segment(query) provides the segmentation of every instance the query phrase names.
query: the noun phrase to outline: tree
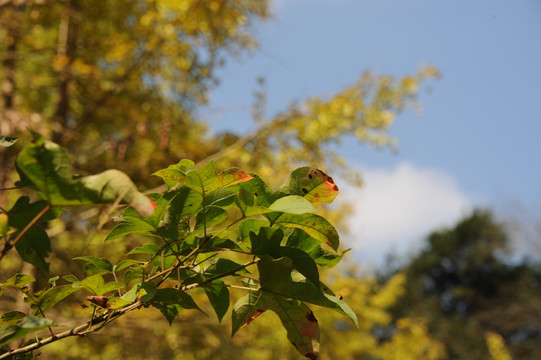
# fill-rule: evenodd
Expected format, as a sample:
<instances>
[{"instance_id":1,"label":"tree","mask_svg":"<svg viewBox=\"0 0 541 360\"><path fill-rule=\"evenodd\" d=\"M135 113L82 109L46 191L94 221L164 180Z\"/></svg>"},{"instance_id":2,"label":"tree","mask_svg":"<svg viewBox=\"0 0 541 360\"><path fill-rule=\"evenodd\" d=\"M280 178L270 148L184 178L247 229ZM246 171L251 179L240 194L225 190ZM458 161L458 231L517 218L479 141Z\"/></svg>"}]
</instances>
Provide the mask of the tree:
<instances>
[{"instance_id":1,"label":"tree","mask_svg":"<svg viewBox=\"0 0 541 360\"><path fill-rule=\"evenodd\" d=\"M395 314L398 318L404 314L411 316L420 316L427 319L429 332L446 346L447 351L451 357L461 357L467 354L476 358L490 358L500 342L504 340L513 358L535 358L540 355L534 345L539 339L540 322L533 314L539 312L539 306L536 300L540 294L539 272L535 267L506 261L504 255L508 244L509 238L503 226L496 222L490 212L478 210L461 221L453 228L434 232L427 239L427 247L404 268L407 275L405 298L395 306ZM485 334L486 340L478 334Z\"/></svg>"},{"instance_id":2,"label":"tree","mask_svg":"<svg viewBox=\"0 0 541 360\"><path fill-rule=\"evenodd\" d=\"M439 76L434 67L425 67L418 74L397 79L389 76L375 76L367 73L356 83L328 99L315 97L260 124L260 128L246 138L230 133L212 137L206 136L205 126L193 118L193 110L206 101L208 90L218 81L214 76L214 69L224 62L227 54L235 54L254 47L255 42L251 32L259 21L269 18L268 2L251 0L181 1L112 1L98 8L93 1L73 0L64 2L12 0L2 3L0 21L6 31L0 33L0 51L4 60L0 75L5 87L4 100L0 108L3 135L18 136L27 126L31 126L77 155L73 166L89 170L118 167L139 182L150 182L139 174L150 173L150 164L156 168L165 167L183 157L193 158L197 162L218 152L225 166L235 165L258 171L278 163L289 169L290 162L329 163L330 155L323 151L325 144L336 142L342 135L353 133L360 139L381 147L390 141L384 133L392 123L396 113L413 100L423 79Z\"/></svg>"}]
</instances>

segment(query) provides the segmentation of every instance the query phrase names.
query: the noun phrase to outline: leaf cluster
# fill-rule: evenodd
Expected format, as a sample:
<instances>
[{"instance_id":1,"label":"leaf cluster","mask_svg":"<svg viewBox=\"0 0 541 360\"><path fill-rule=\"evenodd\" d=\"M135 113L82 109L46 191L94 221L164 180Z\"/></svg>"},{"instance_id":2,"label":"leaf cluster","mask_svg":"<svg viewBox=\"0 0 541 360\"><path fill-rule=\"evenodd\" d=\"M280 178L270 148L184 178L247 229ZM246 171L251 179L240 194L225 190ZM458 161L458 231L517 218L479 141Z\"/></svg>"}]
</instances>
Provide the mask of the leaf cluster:
<instances>
[{"instance_id":1,"label":"leaf cluster","mask_svg":"<svg viewBox=\"0 0 541 360\"><path fill-rule=\"evenodd\" d=\"M31 201L26 195L20 197L9 210L2 210L4 223L0 229L4 244L0 259L14 247L23 260L47 272L50 268L46 258L51 251L51 241L45 229L47 222L60 217L70 207L106 205L125 208L115 219L116 225L106 237L106 241L125 239L136 236L142 242L123 255L120 261L84 254L74 259L84 264L84 277L71 274L52 277L45 288L37 290L30 286L36 279L30 275L15 274L0 285L0 295L6 291L18 291L30 307L28 314L11 310L3 315L0 330L0 347L48 327L50 336L16 349L10 350L0 357L29 352L48 343L70 336L98 331L117 318L135 309L151 307L158 309L170 324L183 311L189 309L202 310L191 294L197 289L203 289L220 322L231 307L233 334L268 310L278 315L290 341L302 355L314 359L318 357L320 332L317 320L307 304L314 304L332 309L348 317L358 326L354 312L320 280L318 267L334 267L345 253L339 250L339 236L332 224L316 213L316 205L333 202L339 190L331 177L315 167L302 167L292 172L286 185L273 191L259 176L234 167L218 173L212 161L199 169L188 159L153 173L165 182L167 189L162 193L142 194L125 174L117 170L109 170L100 174L83 177L73 175L68 155L64 149L34 133L34 141L20 151L16 163L20 178L17 186L32 189L42 200ZM55 333L52 328L58 325L46 317L46 313L75 292L87 293L83 305L93 310L89 320L67 332ZM234 304L230 305L231 291L245 292Z\"/></svg>"}]
</instances>

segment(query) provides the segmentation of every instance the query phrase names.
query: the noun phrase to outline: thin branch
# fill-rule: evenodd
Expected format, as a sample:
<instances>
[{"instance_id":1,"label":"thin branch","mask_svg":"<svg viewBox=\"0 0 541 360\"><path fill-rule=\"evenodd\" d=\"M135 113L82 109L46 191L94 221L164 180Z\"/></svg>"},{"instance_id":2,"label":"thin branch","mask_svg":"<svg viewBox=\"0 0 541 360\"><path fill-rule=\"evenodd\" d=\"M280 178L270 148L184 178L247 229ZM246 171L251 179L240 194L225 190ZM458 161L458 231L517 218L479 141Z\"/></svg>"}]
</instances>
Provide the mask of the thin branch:
<instances>
[{"instance_id":1,"label":"thin branch","mask_svg":"<svg viewBox=\"0 0 541 360\"><path fill-rule=\"evenodd\" d=\"M88 333L94 332L100 329L100 326L96 329L90 329L94 325L100 324L109 320L114 320L130 311L137 309L143 305L140 301L139 301L125 308L120 310L113 314L109 313L101 316L100 317L82 324L67 331L51 336L40 341L21 348L11 350L5 353L0 355L0 360L9 358L14 355L29 352L56 341L73 336L82 336Z\"/></svg>"},{"instance_id":2,"label":"thin branch","mask_svg":"<svg viewBox=\"0 0 541 360\"><path fill-rule=\"evenodd\" d=\"M5 188L0 188L0 191L6 191L20 189L24 188L24 186L15 186L11 187Z\"/></svg>"},{"instance_id":3,"label":"thin branch","mask_svg":"<svg viewBox=\"0 0 541 360\"><path fill-rule=\"evenodd\" d=\"M97 332L106 325L129 312L145 305L138 300L137 302L123 309L106 313L97 318L91 320L85 323L75 327L67 331L53 335L40 341L21 348L11 350L5 353L0 355L0 360L9 358L14 355L29 352L59 340L73 336L82 336L88 333ZM182 291L186 291L203 285L216 280L233 274L241 270L258 262L260 260L254 258L253 260L227 272L215 276L199 283L188 285ZM95 325L101 325L94 328L91 327Z\"/></svg>"}]
</instances>

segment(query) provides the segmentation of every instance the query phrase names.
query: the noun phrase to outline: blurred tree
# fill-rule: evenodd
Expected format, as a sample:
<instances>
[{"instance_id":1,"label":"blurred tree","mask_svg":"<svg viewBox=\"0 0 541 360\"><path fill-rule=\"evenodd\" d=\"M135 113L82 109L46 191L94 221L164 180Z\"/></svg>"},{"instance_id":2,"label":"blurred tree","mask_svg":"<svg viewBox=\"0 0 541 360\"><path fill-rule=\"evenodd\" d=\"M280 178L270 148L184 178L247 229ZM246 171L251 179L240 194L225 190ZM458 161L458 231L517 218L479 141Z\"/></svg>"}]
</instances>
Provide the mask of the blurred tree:
<instances>
[{"instance_id":1,"label":"blurred tree","mask_svg":"<svg viewBox=\"0 0 541 360\"><path fill-rule=\"evenodd\" d=\"M200 146L204 139L204 128L190 116L194 107L207 101L207 91L215 81L214 72L226 53L236 54L240 50L254 48L255 42L250 32L254 24L269 17L267 1L252 0L178 1L148 1L144 0L96 2L84 0L53 1L37 0L7 0L0 4L0 52L2 59L1 77L4 102L1 106L2 133L15 135L27 126L37 127L57 142L77 152L79 165L105 167L123 162L132 174L137 174L151 162L157 169L170 164L169 159L206 155L213 151Z\"/></svg>"},{"instance_id":2,"label":"blurred tree","mask_svg":"<svg viewBox=\"0 0 541 360\"><path fill-rule=\"evenodd\" d=\"M447 351L452 358L464 358L465 354L474 359L490 359L492 353L497 353L498 340L495 336L503 336L513 358L522 359L532 359L541 356L539 350L534 344L539 341L541 333L541 321L538 316L531 316L541 311L541 304L537 300L541 294L540 274L535 267L511 263L505 260L504 256L509 241L505 229L495 221L490 213L485 211L475 211L472 215L459 222L455 228L434 232L428 237L426 248L405 268L407 279L405 297L395 306L395 316L418 316L427 319L429 332L446 346ZM486 342L482 334L486 334Z\"/></svg>"},{"instance_id":3,"label":"blurred tree","mask_svg":"<svg viewBox=\"0 0 541 360\"><path fill-rule=\"evenodd\" d=\"M230 162L256 170L263 166L270 169L276 164L287 166L293 161L310 162L335 159L323 151L324 145L338 141L343 134L353 134L363 141L380 147L390 143L386 132L397 113L414 100L422 80L439 75L435 68L426 66L416 75L400 78L365 74L358 82L328 99L315 97L268 120L259 118L259 127L251 136L241 138L233 132L212 137L207 134L205 126L194 118L194 109L207 101L208 90L216 84L215 69L225 62L227 55L254 48L256 44L252 34L256 24L270 16L267 0L196 0L160 1L152 0L110 1L99 6L95 2L84 0L55 1L35 0L7 0L0 4L0 48L3 101L0 107L3 135L17 135L28 126L36 128L77 155L77 164L81 169L116 167L126 171L137 181L153 182L140 176L150 168L159 169L186 157L197 161L212 155L225 158Z\"/></svg>"}]
</instances>

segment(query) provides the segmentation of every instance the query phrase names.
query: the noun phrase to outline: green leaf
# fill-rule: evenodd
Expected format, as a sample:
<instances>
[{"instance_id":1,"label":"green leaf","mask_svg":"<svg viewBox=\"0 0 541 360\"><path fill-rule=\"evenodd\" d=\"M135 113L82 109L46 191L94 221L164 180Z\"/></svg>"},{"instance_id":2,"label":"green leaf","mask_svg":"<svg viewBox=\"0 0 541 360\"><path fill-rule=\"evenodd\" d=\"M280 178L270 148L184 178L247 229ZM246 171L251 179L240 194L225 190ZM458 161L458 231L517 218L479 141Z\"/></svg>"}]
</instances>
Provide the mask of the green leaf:
<instances>
[{"instance_id":1,"label":"green leaf","mask_svg":"<svg viewBox=\"0 0 541 360\"><path fill-rule=\"evenodd\" d=\"M254 195L246 190L242 188L240 188L238 195L234 198L235 203L240 210L243 216L246 216L246 209L249 207L253 207L254 203Z\"/></svg>"},{"instance_id":2,"label":"green leaf","mask_svg":"<svg viewBox=\"0 0 541 360\"><path fill-rule=\"evenodd\" d=\"M202 208L203 199L202 195L193 190L186 187L182 187L164 195L164 198L170 199L170 203L163 217L163 223L160 229L160 233L164 235L168 240L175 241L184 238L189 234L190 230L189 224L188 222L190 217L198 213Z\"/></svg>"},{"instance_id":3,"label":"green leaf","mask_svg":"<svg viewBox=\"0 0 541 360\"><path fill-rule=\"evenodd\" d=\"M141 300L143 303L151 301L155 295L158 290L156 284L155 284L151 282L145 282L141 284L140 285L141 289L145 291L145 295L141 296Z\"/></svg>"},{"instance_id":4,"label":"green leaf","mask_svg":"<svg viewBox=\"0 0 541 360\"><path fill-rule=\"evenodd\" d=\"M27 314L17 311L9 311L11 312L4 313L0 318L0 326L4 326L12 324L16 324L19 320L23 319L26 315Z\"/></svg>"},{"instance_id":5,"label":"green leaf","mask_svg":"<svg viewBox=\"0 0 541 360\"><path fill-rule=\"evenodd\" d=\"M0 296L4 293L5 289L9 287L18 289L22 289L24 287L28 284L36 281L35 278L30 275L22 274L16 274L10 278L0 285Z\"/></svg>"},{"instance_id":6,"label":"green leaf","mask_svg":"<svg viewBox=\"0 0 541 360\"><path fill-rule=\"evenodd\" d=\"M193 170L195 165L193 161L186 159L182 159L179 163L174 165L170 165L167 169L162 169L152 175L161 177L167 185L169 190L170 189L180 182L175 179L185 176L188 171Z\"/></svg>"},{"instance_id":7,"label":"green leaf","mask_svg":"<svg viewBox=\"0 0 541 360\"><path fill-rule=\"evenodd\" d=\"M298 214L311 213L316 211L311 202L300 196L292 195L283 197L277 200L269 206L269 209L275 211L279 212L283 212L293 214Z\"/></svg>"},{"instance_id":8,"label":"green leaf","mask_svg":"<svg viewBox=\"0 0 541 360\"><path fill-rule=\"evenodd\" d=\"M78 260L82 260L88 263L85 267L85 275L88 276L95 274L109 273L113 271L113 267L110 261L106 258L99 258L91 256L85 256L83 257L77 257L73 259Z\"/></svg>"},{"instance_id":9,"label":"green leaf","mask_svg":"<svg viewBox=\"0 0 541 360\"><path fill-rule=\"evenodd\" d=\"M317 265L328 268L333 267L338 264L343 257L349 250L345 250L341 252L338 252L326 244L319 241L311 237L305 232L299 229L295 229L288 237L286 244L287 247L292 247L300 249L309 254L311 258L315 261Z\"/></svg>"},{"instance_id":10,"label":"green leaf","mask_svg":"<svg viewBox=\"0 0 541 360\"><path fill-rule=\"evenodd\" d=\"M140 284L136 284L127 292L123 295L121 297L122 300L128 303L133 303L137 298L137 296L141 287Z\"/></svg>"},{"instance_id":11,"label":"green leaf","mask_svg":"<svg viewBox=\"0 0 541 360\"><path fill-rule=\"evenodd\" d=\"M74 286L78 286L79 282L80 282L78 278L76 276L72 275L66 275L62 277L64 278L63 279L74 284L78 284Z\"/></svg>"},{"instance_id":12,"label":"green leaf","mask_svg":"<svg viewBox=\"0 0 541 360\"><path fill-rule=\"evenodd\" d=\"M228 208L234 205L236 195L237 196L238 189L234 189L237 191L233 191L234 187L228 187L230 188L221 189L214 192L206 196L205 197L205 206L212 205L218 206L224 208Z\"/></svg>"},{"instance_id":13,"label":"green leaf","mask_svg":"<svg viewBox=\"0 0 541 360\"><path fill-rule=\"evenodd\" d=\"M279 247L279 255L291 259L293 264L293 268L303 275L307 279L315 285L318 286L320 285L318 269L316 263L309 254L299 249L287 247Z\"/></svg>"},{"instance_id":14,"label":"green leaf","mask_svg":"<svg viewBox=\"0 0 541 360\"><path fill-rule=\"evenodd\" d=\"M112 296L108 298L107 304L107 308L113 310L120 309L127 306L127 305L131 305L135 300L131 301L127 301L122 297Z\"/></svg>"},{"instance_id":15,"label":"green leaf","mask_svg":"<svg viewBox=\"0 0 541 360\"><path fill-rule=\"evenodd\" d=\"M35 143L25 147L19 154L16 160L17 166L34 185L38 193L52 205L61 204L65 205L70 204L77 204L81 202L81 186L73 180L70 162L68 155L65 150L58 145L52 142L44 140L42 137L38 137Z\"/></svg>"},{"instance_id":16,"label":"green leaf","mask_svg":"<svg viewBox=\"0 0 541 360\"><path fill-rule=\"evenodd\" d=\"M314 204L319 203L330 203L334 200L338 193L338 188L334 183L333 179L322 171L312 167L302 167L293 171L290 177L289 186L289 190L292 195L296 195L303 196L305 199Z\"/></svg>"},{"instance_id":17,"label":"green leaf","mask_svg":"<svg viewBox=\"0 0 541 360\"><path fill-rule=\"evenodd\" d=\"M232 336L244 325L248 325L252 321L258 316L262 314L266 309L258 308L257 309L257 305L260 299L263 295L263 293L258 291L249 291L249 293L240 299L236 302L233 308L232 315Z\"/></svg>"},{"instance_id":18,"label":"green leaf","mask_svg":"<svg viewBox=\"0 0 541 360\"><path fill-rule=\"evenodd\" d=\"M47 234L43 228L36 225L55 218L61 214L63 210L58 208L54 208L49 210L40 218L38 222L30 227L23 235L17 243L15 247L23 260L48 272L49 265L45 260L51 250L50 240ZM21 196L8 212L8 224L17 230L11 235L16 238L36 216L44 210L48 206L47 202L42 200L30 203L28 196Z\"/></svg>"},{"instance_id":19,"label":"green leaf","mask_svg":"<svg viewBox=\"0 0 541 360\"><path fill-rule=\"evenodd\" d=\"M205 278L208 278L220 275L241 267L241 265L231 260L223 258L219 258L216 262L208 267L204 272ZM243 269L238 272L241 273L247 273L250 271Z\"/></svg>"},{"instance_id":20,"label":"green leaf","mask_svg":"<svg viewBox=\"0 0 541 360\"><path fill-rule=\"evenodd\" d=\"M36 280L33 276L25 274L21 274L19 273L14 275L10 278L0 285L2 287L8 287L19 288L19 289L25 286L30 283L35 282Z\"/></svg>"},{"instance_id":21,"label":"green leaf","mask_svg":"<svg viewBox=\"0 0 541 360\"><path fill-rule=\"evenodd\" d=\"M152 225L148 223L141 219L133 217L123 217L122 222L111 231L106 237L105 241L113 240L131 234L136 233L148 235L152 235L157 236L151 232L156 230Z\"/></svg>"},{"instance_id":22,"label":"green leaf","mask_svg":"<svg viewBox=\"0 0 541 360\"><path fill-rule=\"evenodd\" d=\"M96 175L89 176L79 179L84 188L85 196L94 203L113 203L120 197L123 203L127 203L137 211L142 216L151 216L157 206L151 199L138 191L136 186L126 174L116 169L111 169Z\"/></svg>"},{"instance_id":23,"label":"green leaf","mask_svg":"<svg viewBox=\"0 0 541 360\"><path fill-rule=\"evenodd\" d=\"M252 232L250 233L251 249L251 253L259 256L269 254L274 257L279 257L278 249L284 237L284 233L281 229L262 227L258 234Z\"/></svg>"},{"instance_id":24,"label":"green leaf","mask_svg":"<svg viewBox=\"0 0 541 360\"><path fill-rule=\"evenodd\" d=\"M124 280L127 286L132 285L135 281L136 283L140 283L143 281L143 277L145 273L143 267L139 266L138 267L134 267L130 268L125 272L124 276Z\"/></svg>"},{"instance_id":25,"label":"green leaf","mask_svg":"<svg viewBox=\"0 0 541 360\"><path fill-rule=\"evenodd\" d=\"M170 304L166 303L156 302L157 303L152 303L152 306L156 308L162 313L169 323L171 325L173 324L172 323L176 317L183 309L180 305L176 304Z\"/></svg>"},{"instance_id":26,"label":"green leaf","mask_svg":"<svg viewBox=\"0 0 541 360\"><path fill-rule=\"evenodd\" d=\"M319 352L319 342L320 336L319 327L316 319L311 310L304 304L294 300L288 300L269 294L257 291L250 291L248 295L238 300L234 307L232 315L232 333L235 334L242 325L248 325L265 311L270 310L276 313L279 317L287 333L288 340L294 345L301 354L310 359L316 359Z\"/></svg>"},{"instance_id":27,"label":"green leaf","mask_svg":"<svg viewBox=\"0 0 541 360\"><path fill-rule=\"evenodd\" d=\"M261 290L287 298L290 298L330 308L347 316L358 326L357 318L351 309L342 301L334 296L326 294L321 291L320 287L297 276L293 279L294 274L292 271L294 267L291 259L287 258L273 259L267 256L262 256L260 261L257 264L260 276L260 280Z\"/></svg>"},{"instance_id":28,"label":"green leaf","mask_svg":"<svg viewBox=\"0 0 541 360\"><path fill-rule=\"evenodd\" d=\"M137 247L131 250L127 255L138 254L147 254L153 256L157 254L160 250L160 249L157 245L153 244L146 244L141 247Z\"/></svg>"},{"instance_id":29,"label":"green leaf","mask_svg":"<svg viewBox=\"0 0 541 360\"><path fill-rule=\"evenodd\" d=\"M118 272L129 267L133 265L140 264L141 262L136 260L130 259L126 259L128 260L123 260L119 263L118 264L113 266L112 271L114 272Z\"/></svg>"},{"instance_id":30,"label":"green leaf","mask_svg":"<svg viewBox=\"0 0 541 360\"><path fill-rule=\"evenodd\" d=\"M80 286L83 287L94 295L100 296L112 291L114 291L122 288L125 286L122 284L117 282L113 282L105 283L103 278L100 274L96 274L86 278L80 282Z\"/></svg>"},{"instance_id":31,"label":"green leaf","mask_svg":"<svg viewBox=\"0 0 541 360\"><path fill-rule=\"evenodd\" d=\"M259 176L255 175L251 180L238 184L241 188L247 191L255 196L255 204L264 207L268 207L275 201L280 197L278 193L273 192L263 180Z\"/></svg>"},{"instance_id":32,"label":"green leaf","mask_svg":"<svg viewBox=\"0 0 541 360\"><path fill-rule=\"evenodd\" d=\"M239 224L239 230L242 242L245 242L250 239L250 233L252 232L257 234L262 227L268 227L270 224L268 220L247 219Z\"/></svg>"},{"instance_id":33,"label":"green leaf","mask_svg":"<svg viewBox=\"0 0 541 360\"><path fill-rule=\"evenodd\" d=\"M0 327L0 347L13 341L24 337L29 334L43 329L49 327L56 326L53 321L45 318L39 317L30 316L26 316L21 319L15 324L11 324L6 326Z\"/></svg>"},{"instance_id":34,"label":"green leaf","mask_svg":"<svg viewBox=\"0 0 541 360\"><path fill-rule=\"evenodd\" d=\"M333 249L325 249L325 244L321 244L313 248L309 253L310 257L313 258L317 265L327 268L331 268L337 265L342 259L345 254L352 249L347 249L337 254Z\"/></svg>"},{"instance_id":35,"label":"green leaf","mask_svg":"<svg viewBox=\"0 0 541 360\"><path fill-rule=\"evenodd\" d=\"M9 147L13 145L17 142L18 138L6 136L0 136L0 147Z\"/></svg>"},{"instance_id":36,"label":"green leaf","mask_svg":"<svg viewBox=\"0 0 541 360\"><path fill-rule=\"evenodd\" d=\"M229 291L222 280L217 280L209 284L205 285L204 289L210 303L215 311L218 318L219 322L221 322L229 307L230 303Z\"/></svg>"},{"instance_id":37,"label":"green leaf","mask_svg":"<svg viewBox=\"0 0 541 360\"><path fill-rule=\"evenodd\" d=\"M33 314L39 314L44 313L53 307L68 296L76 291L80 290L80 287L69 285L64 285L62 286L57 286L42 293L41 293L35 306L33 309Z\"/></svg>"},{"instance_id":38,"label":"green leaf","mask_svg":"<svg viewBox=\"0 0 541 360\"><path fill-rule=\"evenodd\" d=\"M41 200L31 203L28 196L21 196L8 212L10 225L20 230L24 228L40 213L45 209L48 204L47 201ZM62 214L64 210L60 208L51 208L46 213L41 216L38 223L45 222L56 218Z\"/></svg>"},{"instance_id":39,"label":"green leaf","mask_svg":"<svg viewBox=\"0 0 541 360\"><path fill-rule=\"evenodd\" d=\"M16 244L15 247L17 251L23 260L47 272L49 271L49 265L45 259L47 258L51 250L51 245L50 240L45 230L37 226L31 226L25 233ZM16 232L14 236L18 235L20 232Z\"/></svg>"},{"instance_id":40,"label":"green leaf","mask_svg":"<svg viewBox=\"0 0 541 360\"><path fill-rule=\"evenodd\" d=\"M228 169L219 174L216 174L213 162L209 162L206 166L194 171L183 171L177 166L170 167L159 171L153 174L163 178L166 183L170 188L178 185L182 185L188 187L205 196L215 191L252 179L252 176L242 170L235 168Z\"/></svg>"},{"instance_id":41,"label":"green leaf","mask_svg":"<svg viewBox=\"0 0 541 360\"><path fill-rule=\"evenodd\" d=\"M70 160L65 150L55 143L45 140L38 134L35 143L24 148L19 154L16 161L17 167L32 183L38 193L52 205L76 205L102 203L112 203L119 199L136 209L139 214L148 216L152 214L156 206L153 201L138 191L136 187L126 174L118 170L112 169L96 175L89 176L74 180L71 170Z\"/></svg>"},{"instance_id":42,"label":"green leaf","mask_svg":"<svg viewBox=\"0 0 541 360\"><path fill-rule=\"evenodd\" d=\"M214 251L222 249L242 249L233 241L228 239L224 239L219 237L213 237L206 241L201 245L201 249L200 251L201 253L205 252Z\"/></svg>"},{"instance_id":43,"label":"green leaf","mask_svg":"<svg viewBox=\"0 0 541 360\"><path fill-rule=\"evenodd\" d=\"M217 225L221 223L227 219L227 211L219 207L215 206L209 206L205 208L205 212L202 211L197 214L196 219L196 225L193 233L202 232L206 226L207 231L211 226Z\"/></svg>"},{"instance_id":44,"label":"green leaf","mask_svg":"<svg viewBox=\"0 0 541 360\"><path fill-rule=\"evenodd\" d=\"M284 213L277 219L275 223L284 226L298 228L304 231L313 238L328 245L335 250L337 250L339 245L339 238L338 233L336 230L327 220L320 216L315 214L286 214Z\"/></svg>"},{"instance_id":45,"label":"green leaf","mask_svg":"<svg viewBox=\"0 0 541 360\"><path fill-rule=\"evenodd\" d=\"M180 306L185 309L196 309L204 313L195 302L192 297L185 292L177 289L171 288L165 288L163 289L158 289L155 294L151 301L154 302L160 302L170 304L176 304Z\"/></svg>"}]
</instances>

